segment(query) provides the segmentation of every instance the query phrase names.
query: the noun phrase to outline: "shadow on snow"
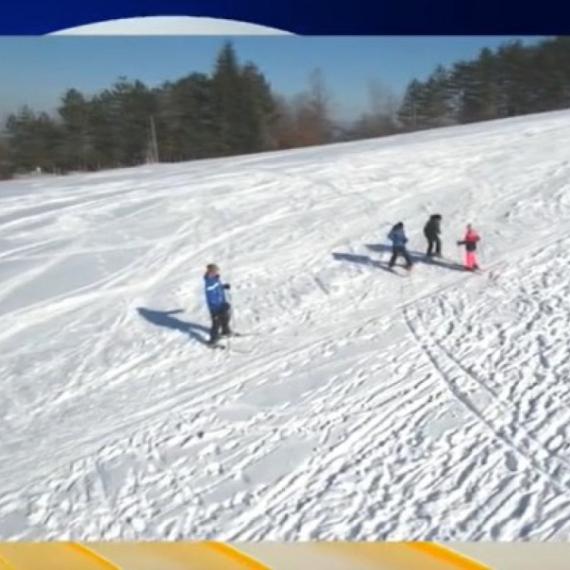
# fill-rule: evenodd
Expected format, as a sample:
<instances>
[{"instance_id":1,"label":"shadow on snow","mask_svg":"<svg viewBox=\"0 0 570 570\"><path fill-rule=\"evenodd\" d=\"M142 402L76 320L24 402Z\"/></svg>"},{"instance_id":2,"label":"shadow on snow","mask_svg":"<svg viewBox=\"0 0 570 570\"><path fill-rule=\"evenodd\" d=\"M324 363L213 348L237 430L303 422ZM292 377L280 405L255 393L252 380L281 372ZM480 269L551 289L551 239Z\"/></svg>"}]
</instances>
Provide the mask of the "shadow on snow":
<instances>
[{"instance_id":1,"label":"shadow on snow","mask_svg":"<svg viewBox=\"0 0 570 570\"><path fill-rule=\"evenodd\" d=\"M183 333L188 335L193 339L205 345L209 336L209 329L202 325L190 322L180 320L174 316L183 312L183 310L179 309L167 311L158 311L140 307L136 310L142 318L154 325Z\"/></svg>"},{"instance_id":2,"label":"shadow on snow","mask_svg":"<svg viewBox=\"0 0 570 570\"><path fill-rule=\"evenodd\" d=\"M392 252L392 246L385 244L366 244L366 248L373 252L377 253L386 254L386 261L373 260L370 256L345 253L333 253L333 258L339 261L344 261L377 268L390 271L388 262ZM427 265L438 267L452 271L456 271L465 272L465 267L459 263L444 260L436 258L428 258L424 252L414 251L409 251L410 256L414 264L421 263Z\"/></svg>"},{"instance_id":3,"label":"shadow on snow","mask_svg":"<svg viewBox=\"0 0 570 570\"><path fill-rule=\"evenodd\" d=\"M389 266L388 263L375 260L368 256L345 253L338 253L336 252L332 254L334 259L338 261L344 261L353 263L377 268L392 273L392 271Z\"/></svg>"}]
</instances>

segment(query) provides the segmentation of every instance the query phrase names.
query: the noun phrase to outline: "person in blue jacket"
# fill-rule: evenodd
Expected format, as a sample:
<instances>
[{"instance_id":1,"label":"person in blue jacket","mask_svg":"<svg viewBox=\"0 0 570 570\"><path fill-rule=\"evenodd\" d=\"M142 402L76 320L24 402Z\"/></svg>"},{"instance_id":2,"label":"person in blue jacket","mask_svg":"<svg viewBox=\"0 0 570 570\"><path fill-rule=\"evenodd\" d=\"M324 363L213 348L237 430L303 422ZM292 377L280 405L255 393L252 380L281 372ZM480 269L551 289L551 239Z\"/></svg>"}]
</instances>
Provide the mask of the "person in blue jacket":
<instances>
[{"instance_id":1,"label":"person in blue jacket","mask_svg":"<svg viewBox=\"0 0 570 570\"><path fill-rule=\"evenodd\" d=\"M204 280L205 292L207 305L211 316L211 325L210 338L207 344L214 345L218 342L220 335L220 331L222 336L227 336L231 335L230 323L231 313L231 306L226 297L225 291L230 289L230 285L222 283L220 276L219 269L216 264L208 264L206 270Z\"/></svg>"},{"instance_id":2,"label":"person in blue jacket","mask_svg":"<svg viewBox=\"0 0 570 570\"><path fill-rule=\"evenodd\" d=\"M405 257L406 265L406 269L410 270L413 266L413 263L407 250L406 245L408 241L405 232L403 222L399 222L394 225L387 237L392 243L392 255L388 267L393 268L399 256Z\"/></svg>"}]
</instances>

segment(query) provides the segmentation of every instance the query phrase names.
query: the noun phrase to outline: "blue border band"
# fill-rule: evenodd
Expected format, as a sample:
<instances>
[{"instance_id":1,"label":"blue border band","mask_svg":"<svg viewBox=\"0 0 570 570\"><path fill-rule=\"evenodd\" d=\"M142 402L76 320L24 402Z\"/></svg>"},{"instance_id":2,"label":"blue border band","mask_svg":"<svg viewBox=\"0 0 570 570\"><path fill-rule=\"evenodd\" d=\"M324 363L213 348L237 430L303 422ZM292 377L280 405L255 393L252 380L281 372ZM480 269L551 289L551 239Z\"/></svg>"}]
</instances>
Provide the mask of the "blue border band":
<instances>
[{"instance_id":1,"label":"blue border band","mask_svg":"<svg viewBox=\"0 0 570 570\"><path fill-rule=\"evenodd\" d=\"M234 20L272 27L298 34L313 35L378 35L382 34L471 35L481 34L488 35L549 35L570 33L570 6L562 0L544 0L538 5L523 2L515 3L511 0L474 0L470 3L465 0L351 0L344 2L316 0L52 0L3 0L0 15L0 35L40 35L72 27L114 19L147 16L203 16Z\"/></svg>"}]
</instances>

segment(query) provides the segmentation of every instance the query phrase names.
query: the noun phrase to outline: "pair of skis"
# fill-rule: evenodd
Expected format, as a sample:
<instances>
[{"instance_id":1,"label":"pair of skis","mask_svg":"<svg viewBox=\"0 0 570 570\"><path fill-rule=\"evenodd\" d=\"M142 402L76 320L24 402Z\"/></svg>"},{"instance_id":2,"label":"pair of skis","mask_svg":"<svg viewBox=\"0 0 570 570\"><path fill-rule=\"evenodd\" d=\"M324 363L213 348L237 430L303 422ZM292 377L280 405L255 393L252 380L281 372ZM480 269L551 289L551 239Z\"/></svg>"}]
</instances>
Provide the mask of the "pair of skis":
<instances>
[{"instance_id":1,"label":"pair of skis","mask_svg":"<svg viewBox=\"0 0 570 570\"><path fill-rule=\"evenodd\" d=\"M481 274L485 271L479 267L472 269L470 269L460 264L453 260L442 257L435 256L433 257L425 256L424 261L427 265L438 266L438 260L451 264L453 264L453 268L457 270L462 268L465 273ZM401 265L396 265L393 267L388 267L388 270L396 275L403 277L409 276L415 269L417 265L415 262L411 269ZM396 268L402 269L397 272Z\"/></svg>"},{"instance_id":2,"label":"pair of skis","mask_svg":"<svg viewBox=\"0 0 570 570\"><path fill-rule=\"evenodd\" d=\"M219 340L215 343L206 343L207 347L213 350L229 350L229 342L231 339L248 337L255 336L254 333L246 333L234 332L230 335L222 338L226 340L224 343L223 340ZM242 349L237 351L242 352ZM231 350L234 350L233 346Z\"/></svg>"},{"instance_id":3,"label":"pair of skis","mask_svg":"<svg viewBox=\"0 0 570 570\"><path fill-rule=\"evenodd\" d=\"M389 271L395 275L397 275L401 277L406 277L410 275L413 270L413 268L407 268L403 266L394 266L392 267L388 267L388 271ZM399 267L402 271L397 270Z\"/></svg>"}]
</instances>

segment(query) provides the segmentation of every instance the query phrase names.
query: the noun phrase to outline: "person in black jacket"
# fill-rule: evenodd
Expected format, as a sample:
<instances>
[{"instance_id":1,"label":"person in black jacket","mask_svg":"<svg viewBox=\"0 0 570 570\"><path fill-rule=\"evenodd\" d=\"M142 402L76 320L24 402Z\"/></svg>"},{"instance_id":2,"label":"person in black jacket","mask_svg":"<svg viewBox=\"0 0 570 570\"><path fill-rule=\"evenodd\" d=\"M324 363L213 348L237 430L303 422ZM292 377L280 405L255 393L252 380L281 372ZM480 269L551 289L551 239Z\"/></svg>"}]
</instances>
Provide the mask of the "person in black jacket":
<instances>
[{"instance_id":1,"label":"person in black jacket","mask_svg":"<svg viewBox=\"0 0 570 570\"><path fill-rule=\"evenodd\" d=\"M433 257L434 255L440 258L442 254L441 252L442 246L440 237L441 231L440 227L442 216L438 214L433 214L424 227L424 234L428 242L427 257Z\"/></svg>"}]
</instances>

